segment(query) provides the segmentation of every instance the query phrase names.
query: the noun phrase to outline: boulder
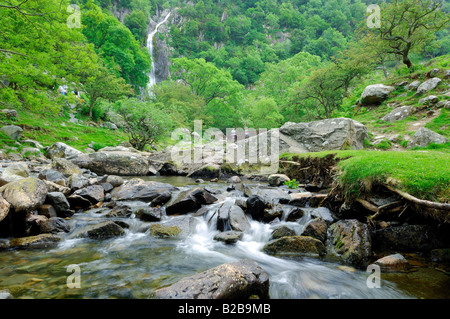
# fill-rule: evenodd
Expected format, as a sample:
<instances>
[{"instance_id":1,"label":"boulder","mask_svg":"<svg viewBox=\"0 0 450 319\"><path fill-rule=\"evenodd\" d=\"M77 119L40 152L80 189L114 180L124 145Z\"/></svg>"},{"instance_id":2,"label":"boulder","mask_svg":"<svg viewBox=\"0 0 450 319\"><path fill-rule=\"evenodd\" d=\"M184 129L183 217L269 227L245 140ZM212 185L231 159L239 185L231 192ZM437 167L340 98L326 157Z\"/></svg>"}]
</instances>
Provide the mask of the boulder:
<instances>
[{"instance_id":1,"label":"boulder","mask_svg":"<svg viewBox=\"0 0 450 319\"><path fill-rule=\"evenodd\" d=\"M49 192L46 197L46 202L47 202L52 205L56 212L58 217L67 217L67 213L68 214L70 209L70 205L66 197L63 193L59 192Z\"/></svg>"},{"instance_id":2,"label":"boulder","mask_svg":"<svg viewBox=\"0 0 450 319\"><path fill-rule=\"evenodd\" d=\"M115 223L111 221L108 221L100 223L86 226L82 228L77 230L69 236L72 238L81 238L102 239L106 239L121 236L125 233L124 229Z\"/></svg>"},{"instance_id":3,"label":"boulder","mask_svg":"<svg viewBox=\"0 0 450 319\"><path fill-rule=\"evenodd\" d=\"M5 200L1 195L0 198L0 222L8 216L10 209L10 203Z\"/></svg>"},{"instance_id":4,"label":"boulder","mask_svg":"<svg viewBox=\"0 0 450 319\"><path fill-rule=\"evenodd\" d=\"M443 248L442 242L437 235L437 232L432 227L425 225L403 225L401 226L387 227L387 228L375 230L372 234L373 249L380 251L413 252L422 252L427 253L434 249Z\"/></svg>"},{"instance_id":5,"label":"boulder","mask_svg":"<svg viewBox=\"0 0 450 319\"><path fill-rule=\"evenodd\" d=\"M138 209L134 211L135 216L141 220L147 222L156 222L160 221L163 215L162 209L158 207L159 208L153 207L147 207L143 208L138 208Z\"/></svg>"},{"instance_id":6,"label":"boulder","mask_svg":"<svg viewBox=\"0 0 450 319\"><path fill-rule=\"evenodd\" d=\"M256 296L261 299L265 299L269 298L269 276L257 263L251 260L243 260L236 262L223 264L201 273L184 278L168 287L160 289L155 291L153 297L159 299L243 299L248 299L252 296Z\"/></svg>"},{"instance_id":7,"label":"boulder","mask_svg":"<svg viewBox=\"0 0 450 319\"><path fill-rule=\"evenodd\" d=\"M285 236L287 237L282 237L271 242L270 242L263 247L263 251L267 253L272 255L283 256L316 256L323 257L326 253L326 249L323 243L319 240L311 237L305 236Z\"/></svg>"},{"instance_id":8,"label":"boulder","mask_svg":"<svg viewBox=\"0 0 450 319\"><path fill-rule=\"evenodd\" d=\"M23 132L23 130L21 127L13 125L6 125L8 126L3 126L0 130L1 131L11 138L11 139L16 140L20 139L21 136Z\"/></svg>"},{"instance_id":9,"label":"boulder","mask_svg":"<svg viewBox=\"0 0 450 319\"><path fill-rule=\"evenodd\" d=\"M227 231L225 232L221 232L215 235L213 239L217 241L220 241L225 243L226 244L233 244L240 240L243 236L243 232L237 231Z\"/></svg>"},{"instance_id":10,"label":"boulder","mask_svg":"<svg viewBox=\"0 0 450 319\"><path fill-rule=\"evenodd\" d=\"M195 232L196 227L198 223L197 219L191 216L183 216L175 218L163 222L152 224L150 228L150 235L154 237L165 238L185 238Z\"/></svg>"},{"instance_id":11,"label":"boulder","mask_svg":"<svg viewBox=\"0 0 450 319\"><path fill-rule=\"evenodd\" d=\"M330 226L329 230L329 245L333 248L335 253L343 259L343 261L355 267L360 268L366 267L371 256L372 251L371 238L367 225L360 222L354 219L349 220L341 220Z\"/></svg>"},{"instance_id":12,"label":"boulder","mask_svg":"<svg viewBox=\"0 0 450 319\"><path fill-rule=\"evenodd\" d=\"M46 169L41 171L40 170L39 177L40 179L58 183L59 184L63 186L67 186L64 184L66 183L66 179L63 173L53 169Z\"/></svg>"},{"instance_id":13,"label":"boulder","mask_svg":"<svg viewBox=\"0 0 450 319\"><path fill-rule=\"evenodd\" d=\"M423 127L419 129L408 143L406 148L421 147L425 147L432 143L439 144L444 144L448 142L448 139L443 136L424 127Z\"/></svg>"},{"instance_id":14,"label":"boulder","mask_svg":"<svg viewBox=\"0 0 450 319\"><path fill-rule=\"evenodd\" d=\"M100 185L93 185L77 190L72 194L80 196L86 199L93 205L94 205L100 202L103 202L105 197L104 190L104 188Z\"/></svg>"},{"instance_id":15,"label":"boulder","mask_svg":"<svg viewBox=\"0 0 450 319\"><path fill-rule=\"evenodd\" d=\"M246 212L248 214L252 217L253 220L262 221L264 217L264 211L267 205L267 204L264 200L264 199L257 195L252 195L247 199L246 204L247 209Z\"/></svg>"},{"instance_id":16,"label":"boulder","mask_svg":"<svg viewBox=\"0 0 450 319\"><path fill-rule=\"evenodd\" d=\"M375 85L370 85L366 87L361 96L361 100L363 104L364 105L368 105L379 104L385 100L386 100L388 96L391 92L395 91L395 87L389 86L387 86L383 84L373 84Z\"/></svg>"},{"instance_id":17,"label":"boulder","mask_svg":"<svg viewBox=\"0 0 450 319\"><path fill-rule=\"evenodd\" d=\"M243 210L239 206L235 205L231 205L227 210L228 214L229 222L231 229L235 231L245 232L251 228L251 226Z\"/></svg>"},{"instance_id":18,"label":"boulder","mask_svg":"<svg viewBox=\"0 0 450 319\"><path fill-rule=\"evenodd\" d=\"M16 110L12 109L4 109L0 111L3 114L8 118L18 118L18 114Z\"/></svg>"},{"instance_id":19,"label":"boulder","mask_svg":"<svg viewBox=\"0 0 450 319\"><path fill-rule=\"evenodd\" d=\"M304 212L301 208L293 206L290 206L289 209L288 209L285 211L286 221L290 221L294 222L303 217L304 216Z\"/></svg>"},{"instance_id":20,"label":"boulder","mask_svg":"<svg viewBox=\"0 0 450 319\"><path fill-rule=\"evenodd\" d=\"M68 223L64 218L56 217L51 217L46 220L42 223L40 225L40 233L42 234L47 233L56 234L62 232L67 233L70 231L70 227Z\"/></svg>"},{"instance_id":21,"label":"boulder","mask_svg":"<svg viewBox=\"0 0 450 319\"><path fill-rule=\"evenodd\" d=\"M408 117L412 114L416 112L416 108L409 106L402 106L397 108L396 108L382 118L381 120L387 122L391 123L397 121L402 120Z\"/></svg>"},{"instance_id":22,"label":"boulder","mask_svg":"<svg viewBox=\"0 0 450 319\"><path fill-rule=\"evenodd\" d=\"M66 144L61 142L57 142L50 146L45 148L46 152L46 156L51 159L56 158L67 158L80 155L84 153Z\"/></svg>"},{"instance_id":23,"label":"boulder","mask_svg":"<svg viewBox=\"0 0 450 319\"><path fill-rule=\"evenodd\" d=\"M411 83L405 86L405 90L417 90L417 89L421 83L419 80L416 80Z\"/></svg>"},{"instance_id":24,"label":"boulder","mask_svg":"<svg viewBox=\"0 0 450 319\"><path fill-rule=\"evenodd\" d=\"M20 180L29 176L29 169L27 164L25 163L14 163L14 164L7 166L3 172L0 177L0 186L6 185L6 184L11 182Z\"/></svg>"},{"instance_id":25,"label":"boulder","mask_svg":"<svg viewBox=\"0 0 450 319\"><path fill-rule=\"evenodd\" d=\"M31 236L40 234L41 225L45 223L48 219L48 218L42 215L40 215L30 214L26 216L25 221L25 233L27 236Z\"/></svg>"},{"instance_id":26,"label":"boulder","mask_svg":"<svg viewBox=\"0 0 450 319\"><path fill-rule=\"evenodd\" d=\"M198 188L194 189L180 192L173 202L169 203L166 208L166 215L184 214L198 210L201 206L201 204L195 195L201 189Z\"/></svg>"},{"instance_id":27,"label":"boulder","mask_svg":"<svg viewBox=\"0 0 450 319\"><path fill-rule=\"evenodd\" d=\"M271 236L271 240L273 240L288 236L295 236L296 234L296 232L292 229L287 226L283 225L284 226L279 226L273 230Z\"/></svg>"},{"instance_id":28,"label":"boulder","mask_svg":"<svg viewBox=\"0 0 450 319\"><path fill-rule=\"evenodd\" d=\"M442 80L440 78L436 77L433 78L428 80L422 83L417 89L416 94L419 95L425 94L425 93L434 89L435 89Z\"/></svg>"},{"instance_id":29,"label":"boulder","mask_svg":"<svg viewBox=\"0 0 450 319\"><path fill-rule=\"evenodd\" d=\"M40 205L44 204L46 198L47 192L47 187L45 183L37 178L32 177L28 177L20 180L12 182L0 187L0 193L7 202L9 202L16 212L26 212L31 211L37 209Z\"/></svg>"},{"instance_id":30,"label":"boulder","mask_svg":"<svg viewBox=\"0 0 450 319\"><path fill-rule=\"evenodd\" d=\"M276 205L272 205L264 210L263 219L264 222L268 223L276 219L277 217L278 219L282 218L284 212L284 208L283 205L279 204L274 204Z\"/></svg>"},{"instance_id":31,"label":"boulder","mask_svg":"<svg viewBox=\"0 0 450 319\"><path fill-rule=\"evenodd\" d=\"M54 246L62 239L56 235L50 234L40 234L40 235L24 237L17 238L13 238L8 240L0 240L0 249L26 249L30 248L41 249Z\"/></svg>"},{"instance_id":32,"label":"boulder","mask_svg":"<svg viewBox=\"0 0 450 319\"><path fill-rule=\"evenodd\" d=\"M238 177L240 176L233 176L227 179L227 183L240 183L242 182L240 178Z\"/></svg>"},{"instance_id":33,"label":"boulder","mask_svg":"<svg viewBox=\"0 0 450 319\"><path fill-rule=\"evenodd\" d=\"M411 266L405 258L400 254L394 254L378 259L374 264L378 265L383 273L390 272L401 272L409 269Z\"/></svg>"},{"instance_id":34,"label":"boulder","mask_svg":"<svg viewBox=\"0 0 450 319\"><path fill-rule=\"evenodd\" d=\"M81 174L74 174L70 176L68 180L69 185L72 190L78 190L83 188L87 186L89 182L89 179Z\"/></svg>"},{"instance_id":35,"label":"boulder","mask_svg":"<svg viewBox=\"0 0 450 319\"><path fill-rule=\"evenodd\" d=\"M81 175L82 174L82 170L76 165L66 159L62 158L54 157L52 160L52 168L60 172L65 176L68 177L72 175L77 174Z\"/></svg>"},{"instance_id":36,"label":"boulder","mask_svg":"<svg viewBox=\"0 0 450 319\"><path fill-rule=\"evenodd\" d=\"M327 232L328 226L326 222L326 221L321 218L317 218L312 220L305 226L303 233L300 235L305 236L309 236L315 238L319 240L323 243L325 243L327 236Z\"/></svg>"},{"instance_id":37,"label":"boulder","mask_svg":"<svg viewBox=\"0 0 450 319\"><path fill-rule=\"evenodd\" d=\"M110 183L113 187L117 187L121 186L124 182L123 178L119 176L112 175L108 175L105 181L106 183Z\"/></svg>"},{"instance_id":38,"label":"boulder","mask_svg":"<svg viewBox=\"0 0 450 319\"><path fill-rule=\"evenodd\" d=\"M164 199L171 199L171 192L177 191L179 189L169 184L157 182L148 181L144 181L141 179L133 179L126 182L119 187L116 187L111 193L113 200L118 201L125 201L138 200L146 202L150 202L154 201L159 198L160 202L162 199L161 195L164 195ZM161 201L160 204L164 204ZM169 193L167 196L167 191Z\"/></svg>"},{"instance_id":39,"label":"boulder","mask_svg":"<svg viewBox=\"0 0 450 319\"><path fill-rule=\"evenodd\" d=\"M278 186L283 185L284 182L289 181L290 181L290 179L287 175L283 174L273 174L268 177L268 182L270 186Z\"/></svg>"},{"instance_id":40,"label":"boulder","mask_svg":"<svg viewBox=\"0 0 450 319\"><path fill-rule=\"evenodd\" d=\"M208 179L217 178L221 176L221 169L220 165L211 163L209 163L204 165L199 168L193 170L188 176L188 177L195 178L203 178Z\"/></svg>"},{"instance_id":41,"label":"boulder","mask_svg":"<svg viewBox=\"0 0 450 319\"><path fill-rule=\"evenodd\" d=\"M329 225L334 222L336 218L334 217L332 213L328 208L324 207L317 207L310 212L310 215L314 218L320 218L322 219Z\"/></svg>"},{"instance_id":42,"label":"boulder","mask_svg":"<svg viewBox=\"0 0 450 319\"><path fill-rule=\"evenodd\" d=\"M39 207L38 212L39 215L42 215L48 218L57 217L57 214L55 209L52 205L48 204L44 204Z\"/></svg>"},{"instance_id":43,"label":"boulder","mask_svg":"<svg viewBox=\"0 0 450 319\"><path fill-rule=\"evenodd\" d=\"M420 104L429 105L433 105L439 102L439 98L437 96L433 95L429 95L429 96L422 98L419 101Z\"/></svg>"},{"instance_id":44,"label":"boulder","mask_svg":"<svg viewBox=\"0 0 450 319\"><path fill-rule=\"evenodd\" d=\"M368 129L362 124L349 118L336 118L304 123L285 123L280 129L280 138L284 138L281 134L290 138L300 145L309 152L317 152L329 150L336 150L350 148L359 150L364 148L364 140L368 138Z\"/></svg>"},{"instance_id":45,"label":"boulder","mask_svg":"<svg viewBox=\"0 0 450 319\"><path fill-rule=\"evenodd\" d=\"M138 153L129 151L118 151L114 150L112 151L100 151L95 153L79 155L75 158L71 159L72 162L82 168L88 169L93 172L99 175L137 176L146 176L149 172L149 162L142 156Z\"/></svg>"}]
</instances>

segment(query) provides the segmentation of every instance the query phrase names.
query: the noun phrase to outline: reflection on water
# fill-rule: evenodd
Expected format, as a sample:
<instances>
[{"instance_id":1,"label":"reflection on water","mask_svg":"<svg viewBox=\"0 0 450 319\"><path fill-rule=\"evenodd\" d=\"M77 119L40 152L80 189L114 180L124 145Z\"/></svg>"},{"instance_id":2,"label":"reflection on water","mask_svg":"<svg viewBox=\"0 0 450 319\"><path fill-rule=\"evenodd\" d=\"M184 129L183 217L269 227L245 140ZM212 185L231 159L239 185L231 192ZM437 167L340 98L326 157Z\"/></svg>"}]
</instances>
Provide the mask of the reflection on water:
<instances>
[{"instance_id":1,"label":"reflection on water","mask_svg":"<svg viewBox=\"0 0 450 319\"><path fill-rule=\"evenodd\" d=\"M207 221L212 217L208 215L204 217L196 217L197 224L194 233L186 238L178 239L161 239L150 236L148 232L149 223L142 222L136 219L126 220L130 225L123 237L100 241L85 239L66 239L53 248L36 250L0 251L0 289L8 289L15 298L148 298L155 289L172 284L184 277L197 273L224 263L246 258L254 259L270 275L270 294L272 298L416 298L447 298L448 280L434 280L435 276L431 270L428 277L421 277L418 272L417 277L408 277L403 274L382 277L382 287L378 289L369 289L366 284L368 273L331 262L312 258L292 259L282 259L262 253L262 246L269 241L270 235L274 227L284 224L301 228L308 219L303 218L297 223L283 221L273 224L267 224L251 221L251 229L236 245L227 245L212 239L217 232ZM81 270L81 289L71 289L67 288L67 265L78 264ZM149 177L148 180L167 182L179 187L193 187L197 185L193 180L182 177ZM82 225L100 216L94 212L73 215L72 224ZM226 188L227 183L209 184L220 189ZM433 282L434 286L427 289L427 282Z\"/></svg>"}]
</instances>

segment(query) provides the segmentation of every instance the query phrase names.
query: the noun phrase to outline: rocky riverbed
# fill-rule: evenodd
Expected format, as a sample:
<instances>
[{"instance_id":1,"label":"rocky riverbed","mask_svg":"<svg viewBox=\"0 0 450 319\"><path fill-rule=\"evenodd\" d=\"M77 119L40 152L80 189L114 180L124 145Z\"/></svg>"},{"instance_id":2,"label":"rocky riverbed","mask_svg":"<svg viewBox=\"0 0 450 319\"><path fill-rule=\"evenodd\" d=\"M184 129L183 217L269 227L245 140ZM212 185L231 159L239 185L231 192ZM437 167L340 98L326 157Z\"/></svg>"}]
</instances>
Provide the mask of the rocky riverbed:
<instances>
[{"instance_id":1,"label":"rocky riverbed","mask_svg":"<svg viewBox=\"0 0 450 319\"><path fill-rule=\"evenodd\" d=\"M186 298L194 297L221 298L446 298L449 285L448 266L448 236L430 224L413 224L415 220L369 224L361 218L349 218L322 206L327 195L316 190L290 189L280 184L289 177L277 176L249 178L235 176L211 182L184 177L133 177L99 174L56 156L50 163L2 161L0 212L0 287L2 297L23 298ZM369 288L367 267L374 264L380 266L382 287L378 289ZM71 274L66 268L76 264L80 270L81 288L69 289L67 283Z\"/></svg>"}]
</instances>

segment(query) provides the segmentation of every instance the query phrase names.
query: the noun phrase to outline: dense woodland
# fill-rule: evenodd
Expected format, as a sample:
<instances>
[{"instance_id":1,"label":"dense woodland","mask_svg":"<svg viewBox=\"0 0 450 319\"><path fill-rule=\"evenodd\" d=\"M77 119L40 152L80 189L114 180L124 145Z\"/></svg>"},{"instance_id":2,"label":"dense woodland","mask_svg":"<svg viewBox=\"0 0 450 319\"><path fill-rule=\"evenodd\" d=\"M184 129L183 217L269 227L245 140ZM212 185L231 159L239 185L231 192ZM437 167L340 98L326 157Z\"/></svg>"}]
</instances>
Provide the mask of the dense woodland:
<instances>
[{"instance_id":1,"label":"dense woodland","mask_svg":"<svg viewBox=\"0 0 450 319\"><path fill-rule=\"evenodd\" d=\"M109 113L120 113L135 130L152 130L152 141L179 126L192 127L194 118L203 120L206 127L242 127L269 128L278 127L288 121L307 121L351 114L353 110L352 90L368 79L386 77L388 72L409 73L421 67L418 63L450 52L449 16L450 5L447 1L418 0L382 1L340 0L211 0L175 1L153 0L50 0L46 1L24 0L0 0L0 108L23 108L36 112L58 114L70 103L78 103L79 113L98 121L106 120ZM174 50L169 60L171 77L154 87L151 95L145 94L151 65L151 57L146 46L149 21L165 10L176 8L183 21L182 25L170 25L168 34L158 34ZM381 7L381 28L367 28L368 17L367 5L377 2ZM82 100L77 100L73 95L61 96L57 90L62 85L67 85L70 91L80 91ZM120 10L127 11L122 23L114 14ZM78 7L82 25L74 27Z\"/></svg>"}]
</instances>

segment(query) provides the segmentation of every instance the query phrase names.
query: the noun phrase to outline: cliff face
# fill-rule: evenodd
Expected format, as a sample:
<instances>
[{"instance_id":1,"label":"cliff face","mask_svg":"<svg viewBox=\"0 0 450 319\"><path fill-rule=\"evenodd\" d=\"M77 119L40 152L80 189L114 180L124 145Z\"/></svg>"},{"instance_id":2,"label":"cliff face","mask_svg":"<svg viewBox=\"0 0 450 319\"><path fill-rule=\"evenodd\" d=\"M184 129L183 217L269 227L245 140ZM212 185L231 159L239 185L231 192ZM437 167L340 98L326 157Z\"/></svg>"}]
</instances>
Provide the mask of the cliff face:
<instances>
[{"instance_id":1,"label":"cliff face","mask_svg":"<svg viewBox=\"0 0 450 319\"><path fill-rule=\"evenodd\" d=\"M148 35L152 32L161 21L170 13L170 17L164 24L160 25L156 34L153 39L154 51L155 74L156 80L157 83L166 80L170 75L169 67L170 67L169 61L174 50L170 46L170 29L172 24L181 29L185 24L185 20L178 12L177 8L172 8L174 9L158 10L156 15L151 18L148 29Z\"/></svg>"}]
</instances>

